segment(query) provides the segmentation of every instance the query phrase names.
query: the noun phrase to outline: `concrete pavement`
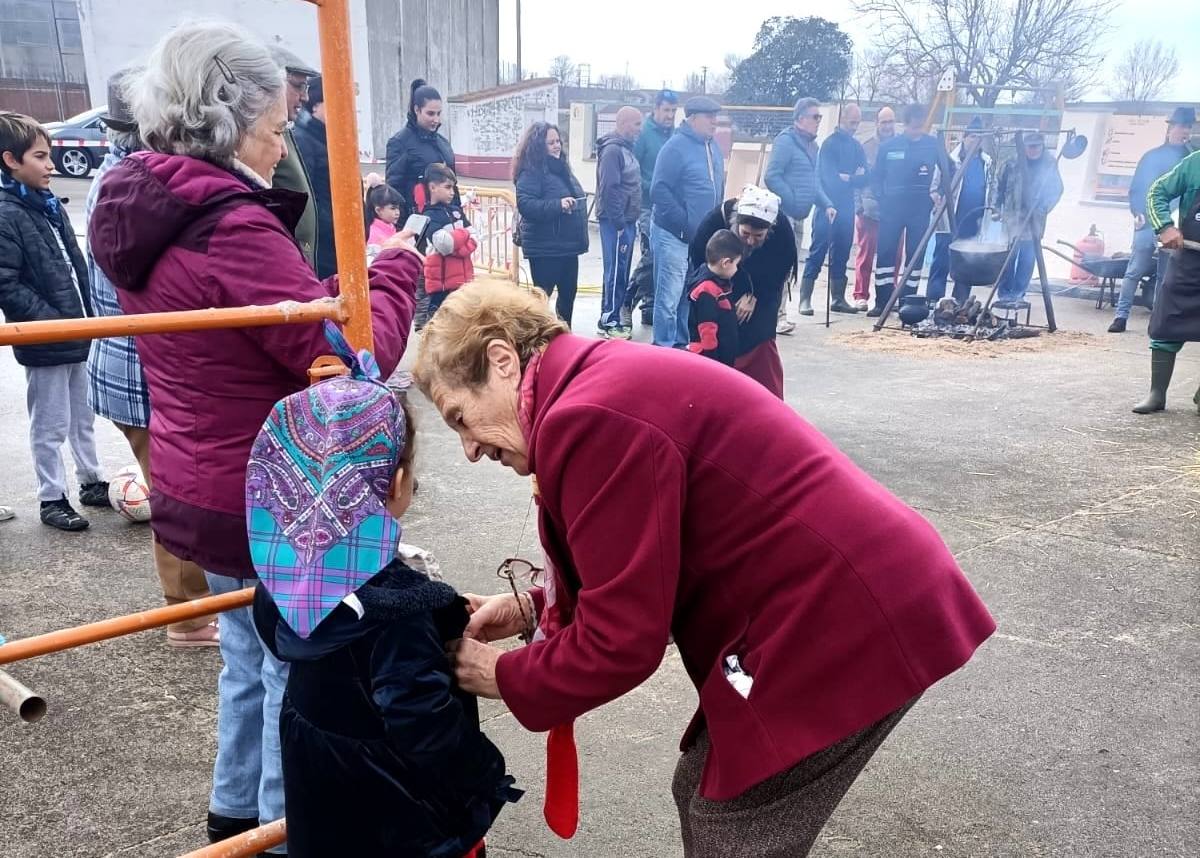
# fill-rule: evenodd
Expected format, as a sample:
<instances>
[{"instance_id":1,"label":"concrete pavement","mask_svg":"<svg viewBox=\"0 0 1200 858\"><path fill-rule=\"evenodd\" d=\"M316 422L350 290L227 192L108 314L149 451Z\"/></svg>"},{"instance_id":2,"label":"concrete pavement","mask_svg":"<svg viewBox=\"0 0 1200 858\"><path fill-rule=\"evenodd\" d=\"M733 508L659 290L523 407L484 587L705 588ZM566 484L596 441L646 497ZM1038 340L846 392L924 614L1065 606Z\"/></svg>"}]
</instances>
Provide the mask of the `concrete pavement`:
<instances>
[{"instance_id":1,"label":"concrete pavement","mask_svg":"<svg viewBox=\"0 0 1200 858\"><path fill-rule=\"evenodd\" d=\"M999 631L968 666L927 693L882 748L825 829L814 856L1188 856L1200 853L1200 699L1200 475L1186 468L1200 457L1200 421L1190 400L1200 380L1200 346L1182 351L1166 414L1138 418L1128 411L1148 385L1146 313L1136 308L1129 334L1104 335L1110 315L1080 300L1056 304L1062 328L1096 333L1092 344L1033 355L931 360L852 349L830 335L869 326L864 317L837 318L830 333L812 318L780 341L790 402L866 470L933 520L998 619ZM164 632L151 632L13 666L11 672L49 698L50 714L30 727L0 712L0 856L165 856L201 846L215 735L216 652L167 650ZM544 739L525 733L500 704L485 704L486 727L528 795L504 813L489 841L496 856L681 856L669 786L679 735L697 700L675 653L669 651L660 670L645 686L583 719L577 730L583 774L583 820L575 841L559 842L540 821ZM0 357L0 461L7 476L0 501L17 507L19 518L0 526L0 633L15 638L157 605L160 598L150 563L147 529L100 511L87 534L59 534L37 523L20 370L6 349ZM430 406L418 394L420 492L405 537L437 552L450 580L463 590L496 591L495 564L513 551L528 502L528 484L493 463L470 464ZM113 470L133 461L121 437L101 421L102 459ZM576 331L593 331L599 299L587 295L579 300ZM536 553L533 531L528 532L521 553Z\"/></svg>"}]
</instances>

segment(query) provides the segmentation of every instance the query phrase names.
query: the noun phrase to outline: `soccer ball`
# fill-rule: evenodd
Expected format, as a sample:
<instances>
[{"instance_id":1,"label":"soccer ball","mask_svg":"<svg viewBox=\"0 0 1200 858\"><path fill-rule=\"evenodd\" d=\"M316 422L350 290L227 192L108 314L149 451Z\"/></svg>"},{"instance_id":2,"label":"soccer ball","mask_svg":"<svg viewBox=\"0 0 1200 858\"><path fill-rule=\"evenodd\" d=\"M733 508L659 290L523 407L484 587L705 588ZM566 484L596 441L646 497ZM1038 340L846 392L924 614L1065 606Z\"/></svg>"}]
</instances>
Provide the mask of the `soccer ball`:
<instances>
[{"instance_id":1,"label":"soccer ball","mask_svg":"<svg viewBox=\"0 0 1200 858\"><path fill-rule=\"evenodd\" d=\"M109 482L109 499L111 507L129 522L149 522L151 515L149 492L138 466L134 465L120 470Z\"/></svg>"}]
</instances>

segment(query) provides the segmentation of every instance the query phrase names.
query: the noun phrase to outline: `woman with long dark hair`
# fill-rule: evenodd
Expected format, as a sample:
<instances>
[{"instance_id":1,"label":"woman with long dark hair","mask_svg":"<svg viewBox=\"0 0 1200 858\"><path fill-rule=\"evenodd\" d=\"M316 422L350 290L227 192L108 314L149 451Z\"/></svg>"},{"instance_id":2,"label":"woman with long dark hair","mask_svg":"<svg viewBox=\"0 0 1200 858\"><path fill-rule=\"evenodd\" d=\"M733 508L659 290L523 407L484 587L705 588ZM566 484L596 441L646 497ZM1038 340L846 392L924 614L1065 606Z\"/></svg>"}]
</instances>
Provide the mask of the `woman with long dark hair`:
<instances>
[{"instance_id":1,"label":"woman with long dark hair","mask_svg":"<svg viewBox=\"0 0 1200 858\"><path fill-rule=\"evenodd\" d=\"M564 154L561 135L557 126L544 122L535 122L526 131L517 147L512 170L521 222L520 233L522 251L529 261L533 282L550 296L557 290L556 310L559 317L570 326L578 281L578 256L588 251L589 241L585 195Z\"/></svg>"},{"instance_id":2,"label":"woman with long dark hair","mask_svg":"<svg viewBox=\"0 0 1200 858\"><path fill-rule=\"evenodd\" d=\"M423 181L426 168L432 163L442 163L455 171L455 157L449 141L438 132L442 122L443 101L439 91L422 80L417 78L410 86L410 102L405 126L388 141L386 152L386 183L404 195L408 215L421 212L426 202Z\"/></svg>"}]
</instances>

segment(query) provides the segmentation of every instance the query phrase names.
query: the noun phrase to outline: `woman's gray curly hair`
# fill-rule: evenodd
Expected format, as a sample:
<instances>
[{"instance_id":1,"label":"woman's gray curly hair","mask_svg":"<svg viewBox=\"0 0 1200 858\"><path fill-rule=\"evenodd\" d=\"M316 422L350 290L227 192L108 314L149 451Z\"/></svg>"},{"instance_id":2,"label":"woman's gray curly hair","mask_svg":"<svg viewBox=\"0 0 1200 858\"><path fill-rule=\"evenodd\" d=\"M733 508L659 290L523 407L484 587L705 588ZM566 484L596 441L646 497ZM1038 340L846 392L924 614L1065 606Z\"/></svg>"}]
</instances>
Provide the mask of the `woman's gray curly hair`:
<instances>
[{"instance_id":1,"label":"woman's gray curly hair","mask_svg":"<svg viewBox=\"0 0 1200 858\"><path fill-rule=\"evenodd\" d=\"M180 25L157 43L141 72L130 77L124 84L126 96L138 125L143 142L153 151L203 158L228 167L232 165L239 145L251 127L277 102L285 84L284 73L271 56L266 47L240 27L225 22L191 22Z\"/></svg>"}]
</instances>

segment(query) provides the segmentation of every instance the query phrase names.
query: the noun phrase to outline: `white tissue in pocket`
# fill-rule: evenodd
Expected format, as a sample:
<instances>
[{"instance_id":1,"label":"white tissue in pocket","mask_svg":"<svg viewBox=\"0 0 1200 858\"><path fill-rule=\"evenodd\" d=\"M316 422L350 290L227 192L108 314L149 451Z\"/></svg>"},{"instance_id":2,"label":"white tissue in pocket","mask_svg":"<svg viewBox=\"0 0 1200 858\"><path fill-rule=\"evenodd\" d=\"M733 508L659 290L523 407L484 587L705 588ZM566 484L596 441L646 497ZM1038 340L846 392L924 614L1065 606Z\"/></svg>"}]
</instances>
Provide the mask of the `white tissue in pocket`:
<instances>
[{"instance_id":1,"label":"white tissue in pocket","mask_svg":"<svg viewBox=\"0 0 1200 858\"><path fill-rule=\"evenodd\" d=\"M731 685L744 699L748 699L753 685L753 677L743 670L738 655L727 655L724 660L724 676Z\"/></svg>"}]
</instances>

